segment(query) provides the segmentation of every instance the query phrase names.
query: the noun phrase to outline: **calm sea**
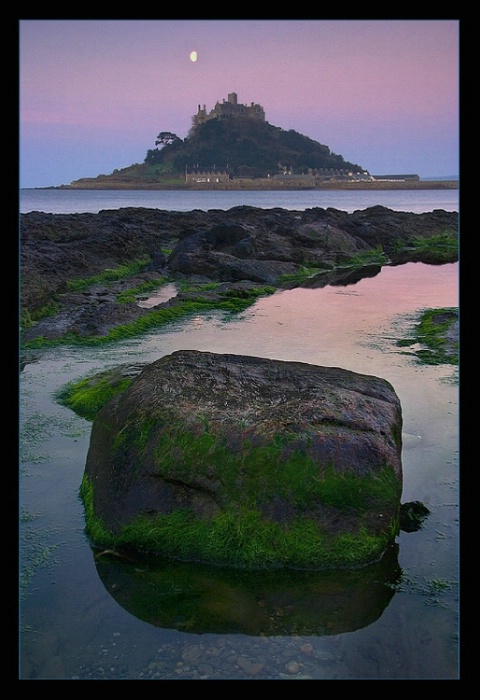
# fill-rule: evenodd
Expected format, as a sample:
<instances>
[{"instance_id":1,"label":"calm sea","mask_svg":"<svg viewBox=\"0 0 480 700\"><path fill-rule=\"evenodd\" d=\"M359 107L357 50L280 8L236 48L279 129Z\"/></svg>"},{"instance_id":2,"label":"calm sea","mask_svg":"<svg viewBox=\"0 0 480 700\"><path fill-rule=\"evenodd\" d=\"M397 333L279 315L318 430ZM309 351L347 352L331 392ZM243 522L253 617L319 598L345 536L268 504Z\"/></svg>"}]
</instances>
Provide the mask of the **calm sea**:
<instances>
[{"instance_id":1,"label":"calm sea","mask_svg":"<svg viewBox=\"0 0 480 700\"><path fill-rule=\"evenodd\" d=\"M252 191L116 191L27 189L21 189L20 194L20 212L38 211L65 214L81 212L96 213L101 210L128 207L143 207L179 211L219 209L228 209L235 206L248 205L263 208L279 207L291 210L303 210L314 207L326 208L331 207L349 212L376 205L380 205L399 211L407 211L418 213L440 209L448 211L458 211L459 203L459 190L351 191Z\"/></svg>"},{"instance_id":2,"label":"calm sea","mask_svg":"<svg viewBox=\"0 0 480 700\"><path fill-rule=\"evenodd\" d=\"M124 341L87 348L69 345L47 348L28 358L20 379L20 650L19 676L21 680L55 679L168 680L224 679L228 680L297 679L334 680L456 680L459 676L459 504L458 385L454 366L419 366L409 348L398 347L397 340L410 336L420 309L458 306L458 263L437 266L411 263L397 266L384 266L379 274L350 285L284 290L258 300L241 315L201 314ZM421 531L400 532L390 557L380 566L352 573L286 572L245 574L216 568L166 562L132 563L92 549L84 531L85 515L79 495L92 424L58 403L55 396L65 385L122 363L150 362L181 349L244 354L344 368L390 380L401 401L403 417L403 502L421 500L431 511ZM132 206L177 210L229 208L240 204L298 210L319 206L351 211L376 204L418 213L435 209L458 210L458 191L364 192L119 192L22 190L21 210L71 213Z\"/></svg>"}]
</instances>

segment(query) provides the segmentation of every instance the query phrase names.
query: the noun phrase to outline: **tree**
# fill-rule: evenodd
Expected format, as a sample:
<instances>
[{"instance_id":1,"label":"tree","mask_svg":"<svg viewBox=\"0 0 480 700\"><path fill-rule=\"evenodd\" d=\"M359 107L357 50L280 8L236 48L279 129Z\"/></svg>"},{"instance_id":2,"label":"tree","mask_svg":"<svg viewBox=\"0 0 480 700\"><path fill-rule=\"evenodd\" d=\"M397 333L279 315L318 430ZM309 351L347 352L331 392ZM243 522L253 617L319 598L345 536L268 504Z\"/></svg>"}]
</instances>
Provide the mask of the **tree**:
<instances>
[{"instance_id":1,"label":"tree","mask_svg":"<svg viewBox=\"0 0 480 700\"><path fill-rule=\"evenodd\" d=\"M157 137L155 144L157 147L160 143L162 146L169 145L177 141L181 141L181 139L175 134L171 132L165 132L160 132Z\"/></svg>"}]
</instances>

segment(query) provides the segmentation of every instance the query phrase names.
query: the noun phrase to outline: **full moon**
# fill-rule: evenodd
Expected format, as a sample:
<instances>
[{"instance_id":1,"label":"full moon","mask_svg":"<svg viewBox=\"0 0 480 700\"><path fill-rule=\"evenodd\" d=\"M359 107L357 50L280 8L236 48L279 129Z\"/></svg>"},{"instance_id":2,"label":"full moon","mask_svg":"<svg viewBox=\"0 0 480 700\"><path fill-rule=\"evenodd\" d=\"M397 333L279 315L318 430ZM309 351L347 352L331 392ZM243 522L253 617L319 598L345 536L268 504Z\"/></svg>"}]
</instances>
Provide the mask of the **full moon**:
<instances>
[{"instance_id":1,"label":"full moon","mask_svg":"<svg viewBox=\"0 0 480 700\"><path fill-rule=\"evenodd\" d=\"M189 56L189 57L192 62L196 62L197 60L197 52L192 50Z\"/></svg>"}]
</instances>

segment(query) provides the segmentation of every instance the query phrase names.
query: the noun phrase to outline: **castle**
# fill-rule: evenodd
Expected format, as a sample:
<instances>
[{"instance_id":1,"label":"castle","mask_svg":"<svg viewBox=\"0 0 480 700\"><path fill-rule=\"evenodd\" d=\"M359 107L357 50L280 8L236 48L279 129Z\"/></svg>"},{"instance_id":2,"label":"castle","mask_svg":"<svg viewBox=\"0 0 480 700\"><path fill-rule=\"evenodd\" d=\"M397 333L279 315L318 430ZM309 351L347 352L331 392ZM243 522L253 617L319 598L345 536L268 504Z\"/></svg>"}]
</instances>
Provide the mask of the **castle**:
<instances>
[{"instance_id":1,"label":"castle","mask_svg":"<svg viewBox=\"0 0 480 700\"><path fill-rule=\"evenodd\" d=\"M214 108L208 114L205 105L201 108L199 104L197 114L192 117L192 125L189 136L195 131L196 127L212 119L229 119L245 117L254 119L265 122L265 111L261 105L252 103L250 105L242 104L238 104L237 93L230 93L226 102L224 98L223 103L217 102Z\"/></svg>"}]
</instances>

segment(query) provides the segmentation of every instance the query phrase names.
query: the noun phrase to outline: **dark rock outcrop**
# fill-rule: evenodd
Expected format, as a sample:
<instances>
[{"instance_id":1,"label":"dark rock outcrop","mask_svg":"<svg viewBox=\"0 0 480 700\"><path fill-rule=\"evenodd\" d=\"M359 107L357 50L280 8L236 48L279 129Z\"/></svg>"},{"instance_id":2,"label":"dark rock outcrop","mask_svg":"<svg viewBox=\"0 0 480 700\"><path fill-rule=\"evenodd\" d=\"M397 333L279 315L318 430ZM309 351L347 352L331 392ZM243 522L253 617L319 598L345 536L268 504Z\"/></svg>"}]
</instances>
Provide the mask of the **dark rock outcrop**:
<instances>
[{"instance_id":1,"label":"dark rock outcrop","mask_svg":"<svg viewBox=\"0 0 480 700\"><path fill-rule=\"evenodd\" d=\"M20 303L22 311L33 318L41 309L58 305L58 314L27 330L23 339L27 341L42 336L53 340L69 332L84 336L102 336L113 327L130 322L150 312L136 306L117 303L115 295L161 275L173 279L197 278L230 284L248 282L257 285L282 285L282 276L299 274L307 267L338 273L335 268L362 254L382 250L393 264L419 259L434 263L452 261L458 257L455 251L445 260L445 254L437 260L435 250L420 250L408 245L415 239L426 239L448 230L454 238L458 228L457 213L439 210L423 214L397 212L378 206L350 214L334 209L315 208L300 212L281 209L263 209L241 206L227 210L175 212L138 208L101 211L97 214L65 214L59 215L31 212L20 216ZM142 271L109 287L110 295L90 290L71 296L69 282L92 278L103 271L143 259L151 261ZM326 275L317 279L316 285L331 283Z\"/></svg>"},{"instance_id":2,"label":"dark rock outcrop","mask_svg":"<svg viewBox=\"0 0 480 700\"><path fill-rule=\"evenodd\" d=\"M197 534L209 528L209 535L228 517L235 532L240 531L244 514L254 515L257 524L252 538L269 527L267 563L278 566L362 565L381 555L397 528L402 484L401 447L402 414L399 399L386 380L341 369L252 357L180 350L145 367L125 391L108 402L95 416L85 472L93 492L92 511L104 528L125 543L123 533L142 519L152 523L146 528L153 536L136 540L133 534L127 544L178 557L225 563L246 564L248 539L215 554L196 540ZM177 547L162 539L162 520L181 512L191 514L197 526L185 529L185 538ZM362 554L357 541L341 553L335 549L343 537L358 537L363 533L371 544ZM309 523L302 535L299 554L292 534L304 523Z\"/></svg>"}]
</instances>

